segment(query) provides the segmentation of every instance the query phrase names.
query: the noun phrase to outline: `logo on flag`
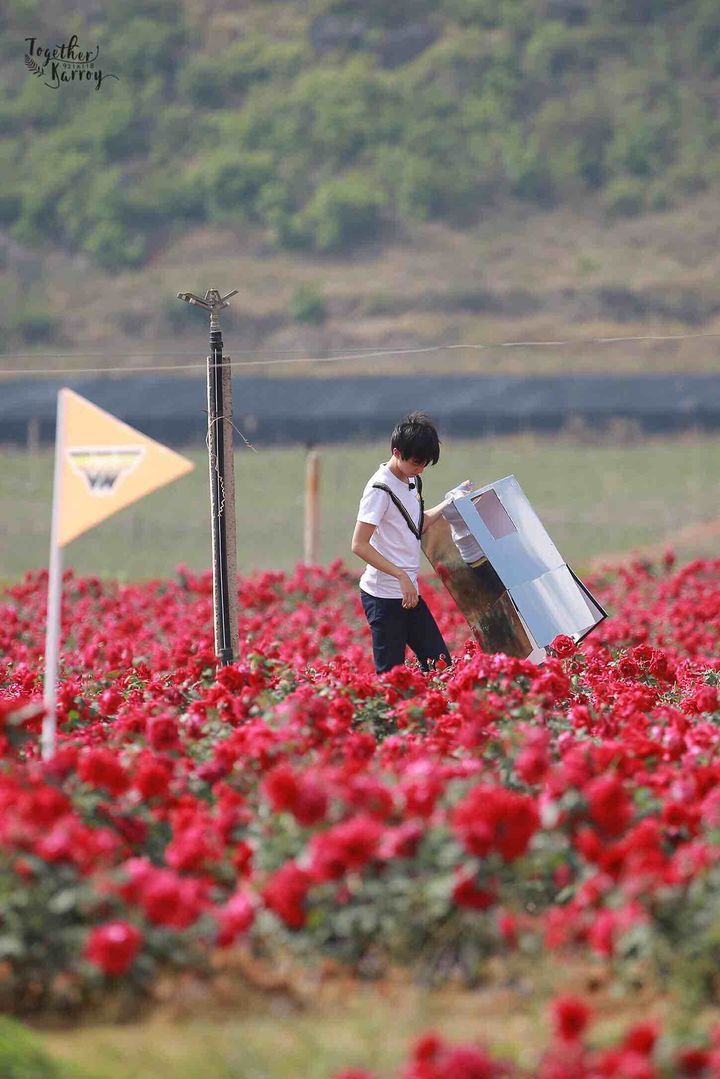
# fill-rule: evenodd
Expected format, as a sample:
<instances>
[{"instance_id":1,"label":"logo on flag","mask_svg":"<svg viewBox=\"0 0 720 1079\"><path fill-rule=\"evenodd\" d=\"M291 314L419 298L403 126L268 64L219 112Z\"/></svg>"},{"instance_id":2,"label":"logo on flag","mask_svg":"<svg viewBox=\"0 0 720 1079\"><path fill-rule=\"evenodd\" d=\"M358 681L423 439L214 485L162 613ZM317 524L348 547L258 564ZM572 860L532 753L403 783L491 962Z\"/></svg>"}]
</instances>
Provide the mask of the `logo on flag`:
<instances>
[{"instance_id":1,"label":"logo on flag","mask_svg":"<svg viewBox=\"0 0 720 1079\"><path fill-rule=\"evenodd\" d=\"M140 464L145 454L145 448L141 446L109 446L107 447L77 447L68 449L68 455L73 471L84 479L89 495L103 497L114 494L124 478L131 474Z\"/></svg>"}]
</instances>

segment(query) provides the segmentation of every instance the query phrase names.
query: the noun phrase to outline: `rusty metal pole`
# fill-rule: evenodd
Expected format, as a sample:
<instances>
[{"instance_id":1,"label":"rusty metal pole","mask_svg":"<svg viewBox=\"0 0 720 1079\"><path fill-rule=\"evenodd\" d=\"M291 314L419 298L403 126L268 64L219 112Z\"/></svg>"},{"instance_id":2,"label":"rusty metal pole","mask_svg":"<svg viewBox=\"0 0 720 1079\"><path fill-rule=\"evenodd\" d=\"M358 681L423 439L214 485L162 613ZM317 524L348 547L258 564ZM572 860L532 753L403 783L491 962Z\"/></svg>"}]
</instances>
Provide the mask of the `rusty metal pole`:
<instances>
[{"instance_id":1,"label":"rusty metal pole","mask_svg":"<svg viewBox=\"0 0 720 1079\"><path fill-rule=\"evenodd\" d=\"M234 662L238 649L236 523L233 440L231 368L229 357L223 358L223 343L219 320L219 311L228 305L228 301L238 290L221 297L219 291L211 289L201 298L189 293L178 293L177 298L208 310L210 317L210 352L207 361L208 437L213 583L215 650L219 667Z\"/></svg>"}]
</instances>

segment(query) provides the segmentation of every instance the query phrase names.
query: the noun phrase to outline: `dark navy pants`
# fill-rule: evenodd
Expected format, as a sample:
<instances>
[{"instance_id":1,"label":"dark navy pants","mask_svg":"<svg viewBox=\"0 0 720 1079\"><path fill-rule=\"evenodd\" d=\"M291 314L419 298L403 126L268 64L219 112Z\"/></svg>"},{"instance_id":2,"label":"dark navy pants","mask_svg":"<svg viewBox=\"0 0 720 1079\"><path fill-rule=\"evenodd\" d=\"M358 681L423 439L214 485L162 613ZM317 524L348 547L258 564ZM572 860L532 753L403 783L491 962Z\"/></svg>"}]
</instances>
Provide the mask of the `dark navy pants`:
<instances>
[{"instance_id":1,"label":"dark navy pants","mask_svg":"<svg viewBox=\"0 0 720 1079\"><path fill-rule=\"evenodd\" d=\"M431 612L422 597L415 608L403 608L401 599L377 598L360 589L362 604L371 629L374 661L377 673L383 673L405 662L406 645L411 648L426 671L430 661L434 661L443 656L449 663L450 653Z\"/></svg>"}]
</instances>

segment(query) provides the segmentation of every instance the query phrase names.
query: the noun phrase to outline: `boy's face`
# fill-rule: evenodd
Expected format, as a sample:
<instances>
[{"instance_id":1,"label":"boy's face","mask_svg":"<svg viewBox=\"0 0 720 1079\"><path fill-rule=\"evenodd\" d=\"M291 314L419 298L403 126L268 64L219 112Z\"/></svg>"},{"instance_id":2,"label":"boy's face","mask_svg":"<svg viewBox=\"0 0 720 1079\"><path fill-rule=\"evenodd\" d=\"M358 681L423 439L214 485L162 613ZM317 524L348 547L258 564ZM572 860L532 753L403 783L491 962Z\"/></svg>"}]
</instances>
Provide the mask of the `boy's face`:
<instances>
[{"instance_id":1,"label":"boy's face","mask_svg":"<svg viewBox=\"0 0 720 1079\"><path fill-rule=\"evenodd\" d=\"M415 458L403 458L398 449L394 449L393 453L398 471L408 480L422 474L428 462L421 461Z\"/></svg>"}]
</instances>

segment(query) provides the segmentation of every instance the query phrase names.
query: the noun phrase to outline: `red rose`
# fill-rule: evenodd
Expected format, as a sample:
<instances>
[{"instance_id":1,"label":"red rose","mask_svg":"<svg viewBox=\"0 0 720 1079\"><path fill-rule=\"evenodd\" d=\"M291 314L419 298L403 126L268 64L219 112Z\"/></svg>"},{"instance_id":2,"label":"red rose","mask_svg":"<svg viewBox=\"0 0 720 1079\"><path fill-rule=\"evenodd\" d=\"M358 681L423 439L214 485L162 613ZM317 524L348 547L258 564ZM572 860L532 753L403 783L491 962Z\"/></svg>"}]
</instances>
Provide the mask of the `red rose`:
<instances>
[{"instance_id":1,"label":"red rose","mask_svg":"<svg viewBox=\"0 0 720 1079\"><path fill-rule=\"evenodd\" d=\"M123 793L129 785L129 779L116 754L109 749L101 748L94 748L86 751L82 754L78 762L77 770L79 778L92 787L105 789L111 794L117 795Z\"/></svg>"},{"instance_id":2,"label":"red rose","mask_svg":"<svg viewBox=\"0 0 720 1079\"><path fill-rule=\"evenodd\" d=\"M626 1034L623 1041L623 1048L644 1056L649 1056L652 1052L659 1036L659 1030L656 1023L648 1021L635 1024Z\"/></svg>"},{"instance_id":3,"label":"red rose","mask_svg":"<svg viewBox=\"0 0 720 1079\"><path fill-rule=\"evenodd\" d=\"M678 1070L678 1074L682 1076L699 1076L706 1072L709 1063L710 1055L706 1050L695 1047L688 1047L679 1051L676 1056L676 1063Z\"/></svg>"},{"instance_id":4,"label":"red rose","mask_svg":"<svg viewBox=\"0 0 720 1079\"><path fill-rule=\"evenodd\" d=\"M135 926L123 921L116 921L92 928L84 951L88 959L102 970L105 974L117 976L127 972L131 966L143 942L143 936Z\"/></svg>"},{"instance_id":5,"label":"red rose","mask_svg":"<svg viewBox=\"0 0 720 1079\"><path fill-rule=\"evenodd\" d=\"M604 832L611 836L617 836L625 830L632 818L633 808L622 782L616 774L612 773L599 776L589 782L583 790L588 803L589 816Z\"/></svg>"},{"instance_id":6,"label":"red rose","mask_svg":"<svg viewBox=\"0 0 720 1079\"><path fill-rule=\"evenodd\" d=\"M271 770L267 775L262 785L264 793L275 812L290 811L298 796L298 780L291 766L286 763L281 763Z\"/></svg>"},{"instance_id":7,"label":"red rose","mask_svg":"<svg viewBox=\"0 0 720 1079\"><path fill-rule=\"evenodd\" d=\"M238 936L246 932L252 925L256 914L252 897L247 893L239 890L218 910L219 930L217 944L222 947L232 944Z\"/></svg>"},{"instance_id":8,"label":"red rose","mask_svg":"<svg viewBox=\"0 0 720 1079\"><path fill-rule=\"evenodd\" d=\"M413 1059L417 1062L423 1062L428 1063L435 1060L444 1047L442 1040L435 1032L430 1031L421 1036L414 1045L412 1052Z\"/></svg>"},{"instance_id":9,"label":"red rose","mask_svg":"<svg viewBox=\"0 0 720 1079\"><path fill-rule=\"evenodd\" d=\"M334 1074L333 1079L376 1079L376 1073L374 1073L361 1069L350 1068Z\"/></svg>"},{"instance_id":10,"label":"red rose","mask_svg":"<svg viewBox=\"0 0 720 1079\"><path fill-rule=\"evenodd\" d=\"M241 840L237 842L231 859L234 867L237 871L239 876L250 876L252 869L252 865L254 853L253 848L245 841Z\"/></svg>"},{"instance_id":11,"label":"red rose","mask_svg":"<svg viewBox=\"0 0 720 1079\"><path fill-rule=\"evenodd\" d=\"M492 906L497 897L493 889L478 887L474 874L462 869L458 875L452 891L453 900L458 906L476 910L485 910Z\"/></svg>"},{"instance_id":12,"label":"red rose","mask_svg":"<svg viewBox=\"0 0 720 1079\"><path fill-rule=\"evenodd\" d=\"M479 857L484 857L495 849L507 863L525 853L532 837L540 826L539 815L533 799L528 795L507 790L501 787L478 786L470 791L456 807L452 817L453 827L468 852Z\"/></svg>"},{"instance_id":13,"label":"red rose","mask_svg":"<svg viewBox=\"0 0 720 1079\"><path fill-rule=\"evenodd\" d=\"M337 879L347 872L354 872L363 868L377 853L383 833L383 826L371 816L361 814L337 825L325 832L314 836L311 843L312 855L312 864L311 873L315 880L322 881Z\"/></svg>"},{"instance_id":14,"label":"red rose","mask_svg":"<svg viewBox=\"0 0 720 1079\"><path fill-rule=\"evenodd\" d=\"M689 706L688 711L696 713L713 713L718 711L720 707L717 690L710 685L706 685L697 690L693 698L688 702Z\"/></svg>"},{"instance_id":15,"label":"red rose","mask_svg":"<svg viewBox=\"0 0 720 1079\"><path fill-rule=\"evenodd\" d=\"M170 869L158 869L151 867L140 882L139 895L139 902L148 919L155 924L178 929L186 928L196 922L206 905L202 894L203 888L201 881L180 877Z\"/></svg>"},{"instance_id":16,"label":"red rose","mask_svg":"<svg viewBox=\"0 0 720 1079\"><path fill-rule=\"evenodd\" d=\"M308 775L297 775L288 764L283 763L270 770L263 785L263 790L274 809L279 812L289 810L300 824L306 827L313 825L324 819L327 809L327 794L317 780Z\"/></svg>"},{"instance_id":17,"label":"red rose","mask_svg":"<svg viewBox=\"0 0 720 1079\"><path fill-rule=\"evenodd\" d=\"M546 750L542 748L529 746L520 751L515 760L515 769L519 777L526 783L530 785L538 784L548 771L549 759Z\"/></svg>"},{"instance_id":18,"label":"red rose","mask_svg":"<svg viewBox=\"0 0 720 1079\"><path fill-rule=\"evenodd\" d=\"M423 836L423 829L415 822L409 821L394 827L388 827L383 834L378 852L378 857L388 861L397 858L409 858L413 857Z\"/></svg>"},{"instance_id":19,"label":"red rose","mask_svg":"<svg viewBox=\"0 0 720 1079\"><path fill-rule=\"evenodd\" d=\"M219 856L219 843L213 831L201 822L188 827L181 829L166 846L165 853L165 859L168 865L179 872L199 872L204 868L206 862L216 860Z\"/></svg>"},{"instance_id":20,"label":"red rose","mask_svg":"<svg viewBox=\"0 0 720 1079\"><path fill-rule=\"evenodd\" d=\"M151 756L142 760L135 770L133 781L133 785L145 799L162 796L167 793L169 786L171 771L170 765Z\"/></svg>"},{"instance_id":21,"label":"red rose","mask_svg":"<svg viewBox=\"0 0 720 1079\"><path fill-rule=\"evenodd\" d=\"M579 999L570 995L557 997L552 1004L553 1019L557 1035L564 1041L576 1041L587 1027L590 1016L590 1011L586 1004Z\"/></svg>"},{"instance_id":22,"label":"red rose","mask_svg":"<svg viewBox=\"0 0 720 1079\"><path fill-rule=\"evenodd\" d=\"M498 930L503 941L508 947L513 947L517 944L518 926L518 919L513 913L507 912L500 912L497 920Z\"/></svg>"},{"instance_id":23,"label":"red rose","mask_svg":"<svg viewBox=\"0 0 720 1079\"><path fill-rule=\"evenodd\" d=\"M618 929L618 923L615 911L606 909L598 911L587 934L588 942L591 948L599 954L611 957L613 953Z\"/></svg>"},{"instance_id":24,"label":"red rose","mask_svg":"<svg viewBox=\"0 0 720 1079\"><path fill-rule=\"evenodd\" d=\"M484 1049L469 1045L451 1046L443 1041L434 1032L429 1032L416 1042L412 1051L412 1063L403 1073L406 1079L497 1079L508 1072L505 1068L494 1063Z\"/></svg>"},{"instance_id":25,"label":"red rose","mask_svg":"<svg viewBox=\"0 0 720 1079\"><path fill-rule=\"evenodd\" d=\"M146 736L149 744L155 751L166 751L179 748L180 742L177 722L173 715L157 715L149 718L146 723Z\"/></svg>"},{"instance_id":26,"label":"red rose","mask_svg":"<svg viewBox=\"0 0 720 1079\"><path fill-rule=\"evenodd\" d=\"M574 654L576 650L576 645L572 638L563 634L559 634L552 642L551 647L559 658L565 658Z\"/></svg>"},{"instance_id":27,"label":"red rose","mask_svg":"<svg viewBox=\"0 0 720 1079\"><path fill-rule=\"evenodd\" d=\"M299 929L305 925L306 920L305 901L311 882L309 874L291 861L280 868L270 877L263 891L263 898L267 907L280 917L290 928Z\"/></svg>"},{"instance_id":28,"label":"red rose","mask_svg":"<svg viewBox=\"0 0 720 1079\"><path fill-rule=\"evenodd\" d=\"M500 1066L495 1064L484 1049L473 1046L459 1046L448 1049L441 1059L442 1070L439 1074L444 1077L461 1079L498 1079L504 1070Z\"/></svg>"},{"instance_id":29,"label":"red rose","mask_svg":"<svg viewBox=\"0 0 720 1079\"><path fill-rule=\"evenodd\" d=\"M123 698L117 689L109 687L104 690L99 696L98 701L101 715L106 718L114 718L123 702Z\"/></svg>"},{"instance_id":30,"label":"red rose","mask_svg":"<svg viewBox=\"0 0 720 1079\"><path fill-rule=\"evenodd\" d=\"M48 827L56 822L60 818L70 811L71 803L66 794L54 787L42 785L32 791L31 798L26 817L39 827Z\"/></svg>"}]
</instances>

